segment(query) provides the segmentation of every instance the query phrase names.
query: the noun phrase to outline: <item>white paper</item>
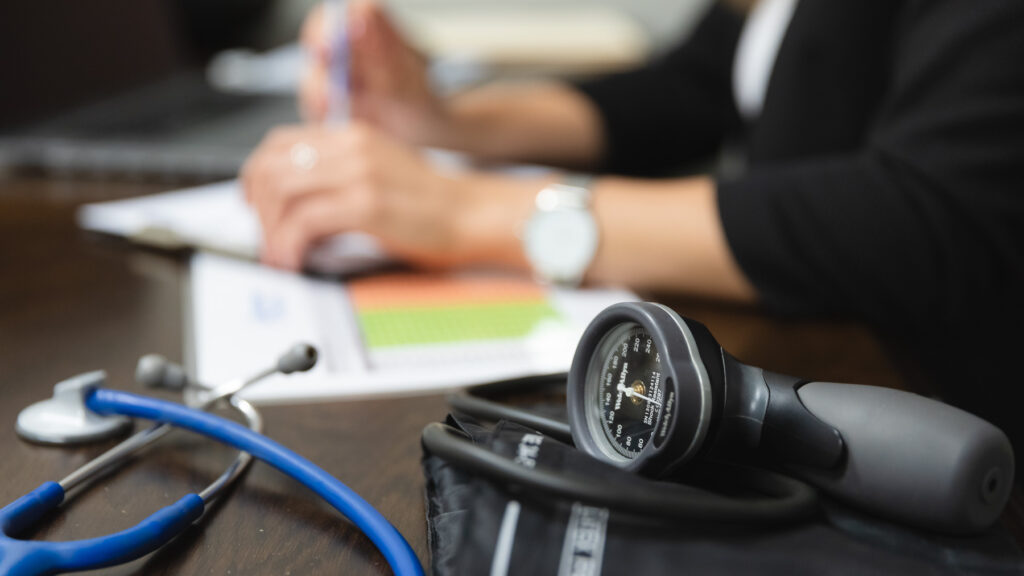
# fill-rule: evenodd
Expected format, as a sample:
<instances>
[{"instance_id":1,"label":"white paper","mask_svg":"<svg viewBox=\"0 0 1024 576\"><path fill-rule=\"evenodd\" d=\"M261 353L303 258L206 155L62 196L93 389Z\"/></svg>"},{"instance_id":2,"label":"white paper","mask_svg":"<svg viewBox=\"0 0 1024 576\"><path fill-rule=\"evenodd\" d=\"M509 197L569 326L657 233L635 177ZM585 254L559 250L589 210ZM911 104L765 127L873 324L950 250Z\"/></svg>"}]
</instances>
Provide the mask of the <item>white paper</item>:
<instances>
[{"instance_id":1,"label":"white paper","mask_svg":"<svg viewBox=\"0 0 1024 576\"><path fill-rule=\"evenodd\" d=\"M617 301L636 300L635 294L620 290L577 290L545 289L546 300L558 313L560 321L539 325L524 338L388 347L370 350L364 340L346 284L266 268L250 262L198 252L191 261L190 314L192 359L197 377L205 383L218 383L261 370L292 344L301 341L315 345L322 355L319 364L309 373L286 376L276 375L247 389L242 396L260 403L296 402L323 399L419 394L514 377L568 371L581 332L597 313Z\"/></svg>"}]
</instances>

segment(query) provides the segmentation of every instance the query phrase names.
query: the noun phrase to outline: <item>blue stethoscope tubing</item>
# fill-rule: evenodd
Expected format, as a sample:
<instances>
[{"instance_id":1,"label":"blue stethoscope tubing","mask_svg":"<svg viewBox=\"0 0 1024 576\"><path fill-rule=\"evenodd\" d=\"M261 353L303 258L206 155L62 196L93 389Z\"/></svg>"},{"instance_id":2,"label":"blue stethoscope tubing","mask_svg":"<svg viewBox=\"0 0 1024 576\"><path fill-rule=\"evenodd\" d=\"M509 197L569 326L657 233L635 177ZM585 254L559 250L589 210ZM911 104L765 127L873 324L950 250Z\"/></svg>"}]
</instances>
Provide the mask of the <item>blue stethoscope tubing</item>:
<instances>
[{"instance_id":1,"label":"blue stethoscope tubing","mask_svg":"<svg viewBox=\"0 0 1024 576\"><path fill-rule=\"evenodd\" d=\"M402 535L387 519L356 493L317 465L276 442L230 420L175 403L115 390L97 388L87 393L85 403L90 410L102 415L122 415L161 422L192 431L249 453L308 487L356 525L375 544L397 576L421 576L423 570L415 553ZM35 576L105 567L124 563L157 549L183 531L202 515L205 503L197 494L188 494L175 503L158 511L132 528L102 537L78 541L50 542L17 540L9 536L33 525L47 512L57 507L64 500L64 490L56 482L47 482L0 510L0 574L12 576Z\"/></svg>"}]
</instances>

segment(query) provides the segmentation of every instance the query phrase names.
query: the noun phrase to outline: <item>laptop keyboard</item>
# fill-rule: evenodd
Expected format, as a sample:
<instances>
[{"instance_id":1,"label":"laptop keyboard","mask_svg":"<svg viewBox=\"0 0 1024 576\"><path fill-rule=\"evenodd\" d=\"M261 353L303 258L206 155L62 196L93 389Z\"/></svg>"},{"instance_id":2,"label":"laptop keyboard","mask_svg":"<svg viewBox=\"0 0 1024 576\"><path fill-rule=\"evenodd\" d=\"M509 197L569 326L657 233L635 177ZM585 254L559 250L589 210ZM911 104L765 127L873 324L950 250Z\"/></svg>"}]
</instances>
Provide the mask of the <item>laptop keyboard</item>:
<instances>
[{"instance_id":1,"label":"laptop keyboard","mask_svg":"<svg viewBox=\"0 0 1024 576\"><path fill-rule=\"evenodd\" d=\"M40 170L51 173L140 178L177 179L225 178L236 175L247 155L269 129L278 124L298 122L294 98L281 96L229 94L216 91L209 87L201 75L194 73L170 78L157 84L100 102L0 139L0 168Z\"/></svg>"}]
</instances>

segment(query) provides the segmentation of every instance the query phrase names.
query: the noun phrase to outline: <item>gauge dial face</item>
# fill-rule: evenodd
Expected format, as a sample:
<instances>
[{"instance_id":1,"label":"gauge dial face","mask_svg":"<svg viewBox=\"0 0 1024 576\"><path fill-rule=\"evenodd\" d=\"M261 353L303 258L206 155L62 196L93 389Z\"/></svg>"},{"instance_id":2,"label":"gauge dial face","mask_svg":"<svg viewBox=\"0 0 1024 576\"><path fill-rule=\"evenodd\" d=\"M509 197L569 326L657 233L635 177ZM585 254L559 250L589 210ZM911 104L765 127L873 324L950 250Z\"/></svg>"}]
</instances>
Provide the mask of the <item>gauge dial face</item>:
<instances>
[{"instance_id":1,"label":"gauge dial face","mask_svg":"<svg viewBox=\"0 0 1024 576\"><path fill-rule=\"evenodd\" d=\"M587 399L591 406L589 415L593 429L600 428L604 438L596 438L608 455L620 460L636 458L650 442L656 425L660 419L664 404L664 384L662 380L662 355L650 334L638 323L628 322L617 326L602 338L588 368L587 383Z\"/></svg>"}]
</instances>

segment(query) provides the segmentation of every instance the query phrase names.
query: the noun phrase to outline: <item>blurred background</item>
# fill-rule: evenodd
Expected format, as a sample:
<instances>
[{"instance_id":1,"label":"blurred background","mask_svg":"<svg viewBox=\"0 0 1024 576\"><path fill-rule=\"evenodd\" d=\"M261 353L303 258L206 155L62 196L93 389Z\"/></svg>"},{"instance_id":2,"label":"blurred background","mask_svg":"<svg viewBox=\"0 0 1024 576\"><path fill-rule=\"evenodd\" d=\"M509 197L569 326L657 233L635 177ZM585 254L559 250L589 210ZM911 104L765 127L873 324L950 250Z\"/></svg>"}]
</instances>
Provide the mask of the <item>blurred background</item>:
<instances>
[{"instance_id":1,"label":"blurred background","mask_svg":"<svg viewBox=\"0 0 1024 576\"><path fill-rule=\"evenodd\" d=\"M191 180L231 177L270 126L298 120L294 97L304 55L294 42L313 0L50 0L43 2L4 2L0 8L0 171L26 171L136 179ZM636 65L685 36L708 0L512 0L392 0L384 2L402 29L433 62L432 77L442 91L496 79L551 75L569 77L604 73Z\"/></svg>"}]
</instances>

